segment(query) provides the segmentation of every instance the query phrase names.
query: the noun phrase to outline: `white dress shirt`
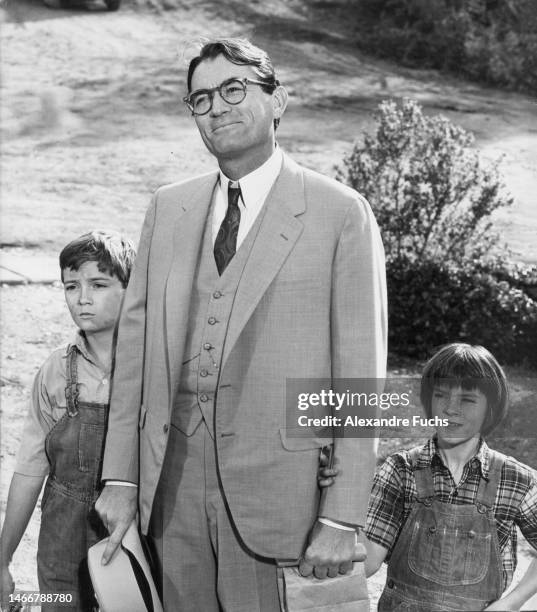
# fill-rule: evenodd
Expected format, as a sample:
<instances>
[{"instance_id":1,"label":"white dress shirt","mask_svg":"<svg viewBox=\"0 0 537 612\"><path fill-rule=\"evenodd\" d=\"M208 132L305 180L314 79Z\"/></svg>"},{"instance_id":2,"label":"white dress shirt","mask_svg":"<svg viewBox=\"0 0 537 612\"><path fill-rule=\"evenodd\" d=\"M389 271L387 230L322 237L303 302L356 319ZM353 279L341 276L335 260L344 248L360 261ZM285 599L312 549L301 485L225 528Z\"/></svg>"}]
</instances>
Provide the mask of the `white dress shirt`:
<instances>
[{"instance_id":1,"label":"white dress shirt","mask_svg":"<svg viewBox=\"0 0 537 612\"><path fill-rule=\"evenodd\" d=\"M241 197L238 204L241 215L236 247L238 249L256 220L270 191L280 172L283 160L281 149L277 146L270 158L258 168L243 177L239 181L231 181L221 170L219 184L216 190L212 221L212 241L214 246L217 235L226 213L228 205L228 186L230 181L235 184L238 182L241 190Z\"/></svg>"}]
</instances>

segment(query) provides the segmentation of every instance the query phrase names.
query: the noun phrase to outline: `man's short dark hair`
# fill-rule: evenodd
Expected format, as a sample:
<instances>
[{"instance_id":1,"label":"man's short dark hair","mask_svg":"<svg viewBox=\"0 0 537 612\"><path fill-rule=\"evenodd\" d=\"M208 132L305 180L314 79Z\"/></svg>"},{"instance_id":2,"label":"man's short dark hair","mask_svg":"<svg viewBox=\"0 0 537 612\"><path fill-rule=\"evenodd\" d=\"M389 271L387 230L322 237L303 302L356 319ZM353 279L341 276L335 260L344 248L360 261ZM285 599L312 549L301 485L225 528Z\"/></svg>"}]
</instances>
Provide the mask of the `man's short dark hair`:
<instances>
[{"instance_id":1,"label":"man's short dark hair","mask_svg":"<svg viewBox=\"0 0 537 612\"><path fill-rule=\"evenodd\" d=\"M125 288L128 283L136 254L134 244L117 232L110 230L93 230L77 238L66 245L60 253L59 260L62 281L63 283L63 271L68 268L77 271L82 264L93 261L97 263L99 271L117 277Z\"/></svg>"},{"instance_id":2,"label":"man's short dark hair","mask_svg":"<svg viewBox=\"0 0 537 612\"><path fill-rule=\"evenodd\" d=\"M452 387L460 387L465 390L472 390L479 389L487 398L488 409L481 433L486 436L504 419L508 410L508 387L505 373L493 355L484 346L461 343L452 343L441 348L427 363L424 368L421 380L420 399L426 415L430 418L432 414L432 397L435 386L440 384Z\"/></svg>"},{"instance_id":3,"label":"man's short dark hair","mask_svg":"<svg viewBox=\"0 0 537 612\"><path fill-rule=\"evenodd\" d=\"M224 56L227 60L237 65L242 65L251 66L258 78L266 84L261 86L264 91L269 94L273 93L276 88L280 83L276 77L273 65L267 53L246 39L238 38L225 38L205 43L200 50L198 55L191 60L188 68L187 83L188 93L191 93L192 80L195 69L205 60L214 59L220 55ZM279 123L279 119L275 119L274 123L275 129Z\"/></svg>"}]
</instances>

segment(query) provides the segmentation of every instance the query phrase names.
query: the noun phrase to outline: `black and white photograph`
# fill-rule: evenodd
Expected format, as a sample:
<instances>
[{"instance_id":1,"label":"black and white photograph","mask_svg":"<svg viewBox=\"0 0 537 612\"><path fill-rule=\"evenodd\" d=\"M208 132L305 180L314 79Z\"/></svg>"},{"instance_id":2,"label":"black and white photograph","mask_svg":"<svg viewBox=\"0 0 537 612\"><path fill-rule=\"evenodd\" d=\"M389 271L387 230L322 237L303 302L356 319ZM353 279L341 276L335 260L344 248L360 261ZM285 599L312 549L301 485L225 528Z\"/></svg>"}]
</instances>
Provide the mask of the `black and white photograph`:
<instances>
[{"instance_id":1,"label":"black and white photograph","mask_svg":"<svg viewBox=\"0 0 537 612\"><path fill-rule=\"evenodd\" d=\"M537 609L537 51L537 2L527 0L0 0L0 611L19 612L424 612Z\"/></svg>"}]
</instances>

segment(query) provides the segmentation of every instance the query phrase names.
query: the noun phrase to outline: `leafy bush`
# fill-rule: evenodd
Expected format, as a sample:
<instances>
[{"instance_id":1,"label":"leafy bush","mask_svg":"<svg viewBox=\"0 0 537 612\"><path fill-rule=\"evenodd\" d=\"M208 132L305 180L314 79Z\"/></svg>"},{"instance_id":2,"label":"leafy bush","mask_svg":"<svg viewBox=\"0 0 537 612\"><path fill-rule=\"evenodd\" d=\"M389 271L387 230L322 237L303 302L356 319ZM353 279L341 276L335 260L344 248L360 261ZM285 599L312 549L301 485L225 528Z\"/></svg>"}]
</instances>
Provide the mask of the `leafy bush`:
<instances>
[{"instance_id":1,"label":"leafy bush","mask_svg":"<svg viewBox=\"0 0 537 612\"><path fill-rule=\"evenodd\" d=\"M493 1L472 0L360 0L354 4L358 30L357 43L360 47L379 56L397 59L405 65L450 70L489 83L537 93L537 2L533 0L497 0Z\"/></svg>"},{"instance_id":2,"label":"leafy bush","mask_svg":"<svg viewBox=\"0 0 537 612\"><path fill-rule=\"evenodd\" d=\"M399 354L425 359L439 346L448 342L459 341L485 345L501 362L512 363L526 362L536 367L537 325L537 301L531 298L525 286L517 287L517 280L510 277L507 268L497 267L499 260L492 265L468 261L461 267L434 260L409 260L405 258L389 262L387 269L389 314L389 350ZM537 274L533 268L533 286L537 288Z\"/></svg>"},{"instance_id":3,"label":"leafy bush","mask_svg":"<svg viewBox=\"0 0 537 612\"><path fill-rule=\"evenodd\" d=\"M509 262L508 255L493 228L492 213L513 201L505 192L497 162L485 167L480 160L471 135L442 117L425 117L416 102L406 100L399 106L392 102L382 102L376 115L377 129L373 136L365 135L363 144L356 144L337 171L337 178L357 189L370 201L381 230L387 256L390 350L403 355L424 358L440 345L454 341L483 344L501 360L512 363L528 361L536 365L537 327L537 268Z\"/></svg>"},{"instance_id":4,"label":"leafy bush","mask_svg":"<svg viewBox=\"0 0 537 612\"><path fill-rule=\"evenodd\" d=\"M476 257L490 251L498 241L498 237L492 230L491 213L499 208L510 205L513 199L506 194L498 169L498 162L484 168L476 150L472 148L473 136L444 117L425 117L417 103L407 99L398 107L394 102L383 102L375 116L377 123L376 133L372 136L365 134L363 145L356 144L339 169L336 177L365 195L372 204L382 232L388 258L440 258L444 261L459 262L468 257Z\"/></svg>"},{"instance_id":5,"label":"leafy bush","mask_svg":"<svg viewBox=\"0 0 537 612\"><path fill-rule=\"evenodd\" d=\"M537 92L537 33L516 33L512 31L502 32L501 25L494 24L485 30L473 27L468 30L465 36L464 45L465 52L464 73L471 78L513 89L518 89L529 92Z\"/></svg>"}]
</instances>

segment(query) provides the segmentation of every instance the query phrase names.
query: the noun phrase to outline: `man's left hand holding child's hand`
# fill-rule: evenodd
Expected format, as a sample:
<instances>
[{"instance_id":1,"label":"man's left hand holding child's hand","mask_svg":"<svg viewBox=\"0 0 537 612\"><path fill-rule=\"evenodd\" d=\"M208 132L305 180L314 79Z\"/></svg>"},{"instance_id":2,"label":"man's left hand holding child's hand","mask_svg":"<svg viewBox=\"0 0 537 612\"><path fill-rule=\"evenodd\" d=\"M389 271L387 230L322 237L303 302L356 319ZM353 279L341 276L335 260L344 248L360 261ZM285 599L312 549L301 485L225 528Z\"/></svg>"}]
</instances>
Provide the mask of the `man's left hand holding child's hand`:
<instances>
[{"instance_id":1,"label":"man's left hand holding child's hand","mask_svg":"<svg viewBox=\"0 0 537 612\"><path fill-rule=\"evenodd\" d=\"M122 541L123 537L131 523L135 519L137 510L137 487L117 484L106 484L100 496L95 503L95 509L98 513L103 523L110 535L108 543L103 554L102 563L107 564L112 557Z\"/></svg>"}]
</instances>

